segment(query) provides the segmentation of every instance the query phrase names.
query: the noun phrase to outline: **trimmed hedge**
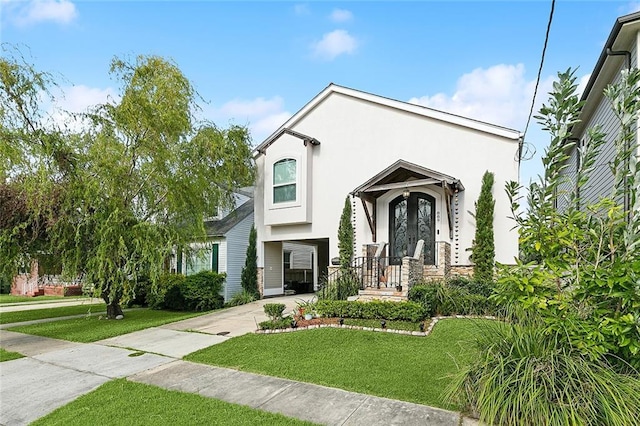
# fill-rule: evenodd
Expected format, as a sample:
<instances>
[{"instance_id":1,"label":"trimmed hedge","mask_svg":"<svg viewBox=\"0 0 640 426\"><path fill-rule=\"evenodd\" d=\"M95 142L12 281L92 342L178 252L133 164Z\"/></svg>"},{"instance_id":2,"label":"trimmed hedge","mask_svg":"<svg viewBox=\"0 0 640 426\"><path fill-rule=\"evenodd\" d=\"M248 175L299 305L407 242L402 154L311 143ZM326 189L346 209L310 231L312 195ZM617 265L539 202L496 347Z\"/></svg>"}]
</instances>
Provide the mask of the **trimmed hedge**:
<instances>
[{"instance_id":1,"label":"trimmed hedge","mask_svg":"<svg viewBox=\"0 0 640 426\"><path fill-rule=\"evenodd\" d=\"M429 316L427 310L417 302L408 302L372 301L368 302L347 301L319 300L316 304L316 310L321 316L362 319L375 319L398 320L416 322L423 320Z\"/></svg>"},{"instance_id":2,"label":"trimmed hedge","mask_svg":"<svg viewBox=\"0 0 640 426\"><path fill-rule=\"evenodd\" d=\"M283 329L292 327L293 319L289 317L285 318L281 318L273 320L269 320L259 323L259 329L263 330Z\"/></svg>"},{"instance_id":3,"label":"trimmed hedge","mask_svg":"<svg viewBox=\"0 0 640 426\"><path fill-rule=\"evenodd\" d=\"M220 294L226 275L207 271L203 271L186 277L180 274L169 274L161 276L155 290L147 293L147 302L150 308L155 309L165 309L183 311L204 311L222 308L224 304L224 298Z\"/></svg>"}]
</instances>

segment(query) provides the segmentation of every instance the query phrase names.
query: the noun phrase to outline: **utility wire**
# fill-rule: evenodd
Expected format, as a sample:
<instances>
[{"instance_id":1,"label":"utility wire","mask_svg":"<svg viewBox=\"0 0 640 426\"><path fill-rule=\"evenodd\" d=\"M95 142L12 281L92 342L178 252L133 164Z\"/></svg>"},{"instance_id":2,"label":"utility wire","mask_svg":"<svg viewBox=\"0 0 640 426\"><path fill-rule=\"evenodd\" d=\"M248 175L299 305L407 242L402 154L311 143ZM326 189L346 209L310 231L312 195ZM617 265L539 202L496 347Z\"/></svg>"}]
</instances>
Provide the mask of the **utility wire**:
<instances>
[{"instance_id":1,"label":"utility wire","mask_svg":"<svg viewBox=\"0 0 640 426\"><path fill-rule=\"evenodd\" d=\"M555 5L555 0L552 0L550 13L542 52L540 64L535 85L534 92L529 114L523 135L523 140L525 139L530 123L533 113L535 102L543 68L544 60L549 38L550 31L553 18L554 11Z\"/></svg>"}]
</instances>

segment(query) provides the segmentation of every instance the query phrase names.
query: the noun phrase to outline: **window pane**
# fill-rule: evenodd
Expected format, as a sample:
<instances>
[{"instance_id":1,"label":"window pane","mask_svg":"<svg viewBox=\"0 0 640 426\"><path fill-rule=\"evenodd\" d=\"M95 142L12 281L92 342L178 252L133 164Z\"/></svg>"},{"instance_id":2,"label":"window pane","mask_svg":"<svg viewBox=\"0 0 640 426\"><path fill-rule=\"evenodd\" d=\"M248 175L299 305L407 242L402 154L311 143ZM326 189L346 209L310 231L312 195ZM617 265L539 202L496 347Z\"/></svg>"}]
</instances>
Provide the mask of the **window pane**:
<instances>
[{"instance_id":1,"label":"window pane","mask_svg":"<svg viewBox=\"0 0 640 426\"><path fill-rule=\"evenodd\" d=\"M289 185L285 185L272 188L274 191L273 195L274 203L277 203L291 201L296 201L296 184L291 184Z\"/></svg>"},{"instance_id":2,"label":"window pane","mask_svg":"<svg viewBox=\"0 0 640 426\"><path fill-rule=\"evenodd\" d=\"M274 185L288 183L296 183L296 160L292 159L286 159L276 162L274 165L274 174L273 181Z\"/></svg>"},{"instance_id":3,"label":"window pane","mask_svg":"<svg viewBox=\"0 0 640 426\"><path fill-rule=\"evenodd\" d=\"M190 275L195 274L202 271L210 271L212 263L211 250L204 249L198 251L192 255L188 262L187 262L185 275Z\"/></svg>"}]
</instances>

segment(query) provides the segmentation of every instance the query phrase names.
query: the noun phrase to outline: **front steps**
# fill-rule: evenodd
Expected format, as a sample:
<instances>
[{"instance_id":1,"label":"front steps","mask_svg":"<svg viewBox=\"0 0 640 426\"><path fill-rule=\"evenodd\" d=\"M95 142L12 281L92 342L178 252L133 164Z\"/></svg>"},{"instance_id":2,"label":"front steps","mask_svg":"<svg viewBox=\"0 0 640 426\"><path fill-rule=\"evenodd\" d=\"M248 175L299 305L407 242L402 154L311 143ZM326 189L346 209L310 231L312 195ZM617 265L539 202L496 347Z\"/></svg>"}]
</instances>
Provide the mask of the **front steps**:
<instances>
[{"instance_id":1,"label":"front steps","mask_svg":"<svg viewBox=\"0 0 640 426\"><path fill-rule=\"evenodd\" d=\"M394 288L382 288L368 287L364 290L360 290L356 300L361 301L370 301L375 300L388 301L392 301L399 302L408 300L408 290L403 288L403 291L398 291Z\"/></svg>"}]
</instances>

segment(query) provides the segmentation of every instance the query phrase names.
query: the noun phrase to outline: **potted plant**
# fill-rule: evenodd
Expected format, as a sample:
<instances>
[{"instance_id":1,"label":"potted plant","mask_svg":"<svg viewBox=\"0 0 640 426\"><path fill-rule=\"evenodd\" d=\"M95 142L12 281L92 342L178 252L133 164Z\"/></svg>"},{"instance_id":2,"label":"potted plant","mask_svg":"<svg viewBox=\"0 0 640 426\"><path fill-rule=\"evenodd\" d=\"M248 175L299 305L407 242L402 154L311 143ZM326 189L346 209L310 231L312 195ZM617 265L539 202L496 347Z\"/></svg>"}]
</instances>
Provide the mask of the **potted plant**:
<instances>
[{"instance_id":1,"label":"potted plant","mask_svg":"<svg viewBox=\"0 0 640 426\"><path fill-rule=\"evenodd\" d=\"M310 301L301 301L297 303L297 309L299 317L303 318L306 320L312 320L316 313L315 310L315 305Z\"/></svg>"}]
</instances>

